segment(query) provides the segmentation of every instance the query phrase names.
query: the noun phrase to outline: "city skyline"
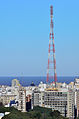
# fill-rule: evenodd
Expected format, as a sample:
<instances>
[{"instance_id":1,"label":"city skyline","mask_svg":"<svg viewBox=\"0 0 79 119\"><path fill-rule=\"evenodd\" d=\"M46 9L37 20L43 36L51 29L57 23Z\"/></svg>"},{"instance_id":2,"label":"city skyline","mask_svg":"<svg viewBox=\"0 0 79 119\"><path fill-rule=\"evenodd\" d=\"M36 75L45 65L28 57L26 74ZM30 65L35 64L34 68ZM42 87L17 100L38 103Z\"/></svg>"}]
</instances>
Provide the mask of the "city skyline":
<instances>
[{"instance_id":1,"label":"city skyline","mask_svg":"<svg viewBox=\"0 0 79 119\"><path fill-rule=\"evenodd\" d=\"M54 11L54 19L53 17L54 23L54 29L55 43L56 55L57 75L60 76L78 76L79 70L78 72L79 62L78 64L79 57L78 53L79 47L78 48L79 40L78 42L79 36L78 30L79 26L78 20L79 22L79 17L78 13L79 9L78 6L79 2L78 0L74 1L70 0L71 1L65 0L66 1L61 0L59 1L55 0L39 1L33 0L35 1L24 1L26 0L21 1L17 0L18 1L11 1L9 0L4 2L0 0L0 17L1 15L0 24L0 68L1 68L0 72L0 76L46 76L47 67L48 51L49 36L50 30L50 5L53 5Z\"/></svg>"}]
</instances>

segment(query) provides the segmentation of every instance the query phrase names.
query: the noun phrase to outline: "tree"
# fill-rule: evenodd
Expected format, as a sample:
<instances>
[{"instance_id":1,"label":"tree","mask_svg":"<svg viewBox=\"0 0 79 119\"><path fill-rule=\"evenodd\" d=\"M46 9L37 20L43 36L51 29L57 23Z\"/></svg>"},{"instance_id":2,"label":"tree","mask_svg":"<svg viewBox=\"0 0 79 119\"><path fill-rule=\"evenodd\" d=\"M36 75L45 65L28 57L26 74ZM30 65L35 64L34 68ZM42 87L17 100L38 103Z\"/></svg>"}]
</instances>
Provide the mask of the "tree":
<instances>
[{"instance_id":1,"label":"tree","mask_svg":"<svg viewBox=\"0 0 79 119\"><path fill-rule=\"evenodd\" d=\"M4 112L5 113L7 111L11 112L10 113L10 114L4 116L2 119L68 119L60 115L60 112L56 111L51 112L53 111L51 109L39 107L37 106L38 107L34 107L34 109L29 111L30 112L26 112L24 113L19 111L13 107L9 107L9 108L2 107L2 109L0 106L0 112Z\"/></svg>"}]
</instances>

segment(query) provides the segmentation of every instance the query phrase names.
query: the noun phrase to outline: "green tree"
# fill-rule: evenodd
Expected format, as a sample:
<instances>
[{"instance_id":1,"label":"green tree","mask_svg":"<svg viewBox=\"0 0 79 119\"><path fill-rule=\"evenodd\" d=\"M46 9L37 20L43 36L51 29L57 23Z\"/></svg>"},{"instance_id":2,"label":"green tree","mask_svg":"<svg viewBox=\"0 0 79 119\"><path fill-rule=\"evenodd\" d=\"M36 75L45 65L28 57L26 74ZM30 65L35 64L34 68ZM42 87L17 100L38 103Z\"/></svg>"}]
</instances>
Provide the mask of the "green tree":
<instances>
[{"instance_id":1,"label":"green tree","mask_svg":"<svg viewBox=\"0 0 79 119\"><path fill-rule=\"evenodd\" d=\"M26 112L24 113L19 111L13 107L6 108L4 107L0 107L0 112L5 113L6 112L10 112L10 114L4 116L2 119L68 119L60 115L60 112L56 111L51 112L53 111L52 110L47 108L43 108L38 106L36 107L33 108L35 109L28 111L30 112Z\"/></svg>"}]
</instances>

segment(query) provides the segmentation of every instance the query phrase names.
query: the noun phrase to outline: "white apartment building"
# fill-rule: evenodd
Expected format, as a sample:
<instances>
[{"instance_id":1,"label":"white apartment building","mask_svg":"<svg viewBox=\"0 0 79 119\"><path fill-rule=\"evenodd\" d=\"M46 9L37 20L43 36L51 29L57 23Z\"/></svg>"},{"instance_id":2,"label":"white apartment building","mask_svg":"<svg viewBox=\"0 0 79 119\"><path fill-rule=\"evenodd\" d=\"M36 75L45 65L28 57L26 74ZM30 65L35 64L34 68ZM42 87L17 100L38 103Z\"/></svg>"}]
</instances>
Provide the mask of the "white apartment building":
<instances>
[{"instance_id":1,"label":"white apartment building","mask_svg":"<svg viewBox=\"0 0 79 119\"><path fill-rule=\"evenodd\" d=\"M62 115L66 117L69 117L74 118L74 94L73 90L69 90L64 88L58 89L52 88L48 88L44 91L40 91L39 89L35 89L32 94L32 109L34 105L35 106L40 106L48 108L51 108L54 112L54 110L58 110L61 114Z\"/></svg>"},{"instance_id":2,"label":"white apartment building","mask_svg":"<svg viewBox=\"0 0 79 119\"><path fill-rule=\"evenodd\" d=\"M18 110L19 110L23 112L26 112L26 91L22 86L19 90L19 99L18 103L19 101Z\"/></svg>"}]
</instances>

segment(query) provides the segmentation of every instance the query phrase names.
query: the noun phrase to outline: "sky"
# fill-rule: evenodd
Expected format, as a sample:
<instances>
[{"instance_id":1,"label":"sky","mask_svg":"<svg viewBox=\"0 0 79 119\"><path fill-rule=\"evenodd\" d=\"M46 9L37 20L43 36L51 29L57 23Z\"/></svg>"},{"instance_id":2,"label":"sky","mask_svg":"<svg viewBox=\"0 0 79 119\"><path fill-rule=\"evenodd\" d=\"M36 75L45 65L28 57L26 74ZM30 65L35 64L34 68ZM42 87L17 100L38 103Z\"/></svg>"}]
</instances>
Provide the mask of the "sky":
<instances>
[{"instance_id":1,"label":"sky","mask_svg":"<svg viewBox=\"0 0 79 119\"><path fill-rule=\"evenodd\" d=\"M54 23L54 35L55 39L56 59L57 75L60 76L78 76L79 74L79 0L0 0L0 76L46 76L48 59L48 47L49 43L50 23L50 5L53 5L54 15L53 19Z\"/></svg>"}]
</instances>

